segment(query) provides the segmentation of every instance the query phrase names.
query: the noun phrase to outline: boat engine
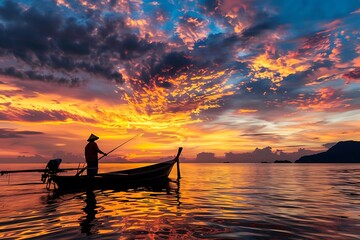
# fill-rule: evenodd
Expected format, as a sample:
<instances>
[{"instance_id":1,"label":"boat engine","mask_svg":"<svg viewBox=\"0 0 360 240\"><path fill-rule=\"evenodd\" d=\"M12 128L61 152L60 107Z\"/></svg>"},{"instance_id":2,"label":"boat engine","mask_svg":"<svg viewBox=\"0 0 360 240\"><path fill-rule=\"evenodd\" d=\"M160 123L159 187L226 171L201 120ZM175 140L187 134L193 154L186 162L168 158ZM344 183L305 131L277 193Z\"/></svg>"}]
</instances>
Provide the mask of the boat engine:
<instances>
[{"instance_id":1,"label":"boat engine","mask_svg":"<svg viewBox=\"0 0 360 240\"><path fill-rule=\"evenodd\" d=\"M53 160L49 160L49 161L44 171L44 172L41 177L41 181L44 183L46 183L47 188L50 188L51 182L51 177L57 174L59 170L59 167L62 161L62 159L51 159Z\"/></svg>"}]
</instances>

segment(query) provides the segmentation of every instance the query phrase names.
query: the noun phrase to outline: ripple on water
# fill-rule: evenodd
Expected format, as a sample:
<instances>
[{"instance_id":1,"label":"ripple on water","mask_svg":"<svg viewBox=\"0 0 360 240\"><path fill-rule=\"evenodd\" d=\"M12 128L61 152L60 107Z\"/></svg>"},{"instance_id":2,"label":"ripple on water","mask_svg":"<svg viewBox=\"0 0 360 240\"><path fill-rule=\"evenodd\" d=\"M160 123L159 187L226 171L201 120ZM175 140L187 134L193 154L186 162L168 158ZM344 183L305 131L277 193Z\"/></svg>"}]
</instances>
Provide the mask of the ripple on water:
<instances>
[{"instance_id":1,"label":"ripple on water","mask_svg":"<svg viewBox=\"0 0 360 240\"><path fill-rule=\"evenodd\" d=\"M360 170L356 165L323 165L319 166L295 165L286 166L247 164L209 164L182 164L183 175L180 184L170 183L170 187L154 191L143 189L132 189L128 191L98 190L91 192L81 192L58 195L47 192L42 185L17 185L22 179L14 177L11 184L0 182L1 191L0 200L0 239L38 238L47 239L85 239L89 238L112 239L206 239L210 238L229 239L360 239L360 200L359 196ZM32 175L28 175L26 179L32 182L39 180Z\"/></svg>"}]
</instances>

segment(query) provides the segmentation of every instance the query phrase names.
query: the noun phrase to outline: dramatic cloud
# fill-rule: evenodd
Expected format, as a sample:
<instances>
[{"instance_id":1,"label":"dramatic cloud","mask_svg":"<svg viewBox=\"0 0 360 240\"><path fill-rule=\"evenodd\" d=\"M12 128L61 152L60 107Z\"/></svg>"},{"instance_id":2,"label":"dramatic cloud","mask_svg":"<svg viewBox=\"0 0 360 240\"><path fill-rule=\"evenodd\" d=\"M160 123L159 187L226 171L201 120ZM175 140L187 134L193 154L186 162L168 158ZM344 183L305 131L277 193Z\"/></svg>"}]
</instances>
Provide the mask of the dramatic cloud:
<instances>
[{"instance_id":1,"label":"dramatic cloud","mask_svg":"<svg viewBox=\"0 0 360 240\"><path fill-rule=\"evenodd\" d=\"M266 147L262 148L257 148L251 152L243 153L235 153L231 152L225 153L225 156L216 156L215 153L208 152L204 152L197 154L195 161L198 162L221 162L226 161L224 162L241 163L252 163L269 162L273 162L277 160L282 160L293 161L297 160L302 156L314 154L319 152L315 151L307 150L303 148L299 148L296 152L285 152L282 150L274 150L270 147Z\"/></svg>"},{"instance_id":2,"label":"dramatic cloud","mask_svg":"<svg viewBox=\"0 0 360 240\"><path fill-rule=\"evenodd\" d=\"M319 152L307 150L303 148L298 149L296 152L287 153L282 150L275 150L275 151L270 147L266 147L261 149L260 148L256 148L253 152L245 153L238 154L230 152L225 154L225 159L226 161L237 162L262 162L266 161L271 162L278 160L284 160L293 161L298 159L302 156L314 154Z\"/></svg>"},{"instance_id":3,"label":"dramatic cloud","mask_svg":"<svg viewBox=\"0 0 360 240\"><path fill-rule=\"evenodd\" d=\"M91 130L103 134L107 144L124 139L139 131L146 132L142 144L132 146L126 158L133 159L172 153L169 148L186 147L191 158L199 152L225 153L232 149L248 152L257 147L262 150L268 146L296 153L295 145L319 151L322 144L350 139L360 131L358 122L360 105L359 85L360 51L359 40L360 4L358 0L339 1L335 0L304 0L282 1L278 0L156 1L29 0L5 0L0 3L0 128L5 129L27 130L31 124L35 132L44 132L50 137L41 139L52 146L48 150L70 152L66 147L72 146L75 155L81 155L83 146L79 143ZM30 152L45 151L39 146L24 142Z\"/></svg>"},{"instance_id":4,"label":"dramatic cloud","mask_svg":"<svg viewBox=\"0 0 360 240\"><path fill-rule=\"evenodd\" d=\"M0 129L0 138L21 138L25 136L29 136L34 135L43 134L42 132L32 131L17 131L13 129Z\"/></svg>"}]
</instances>

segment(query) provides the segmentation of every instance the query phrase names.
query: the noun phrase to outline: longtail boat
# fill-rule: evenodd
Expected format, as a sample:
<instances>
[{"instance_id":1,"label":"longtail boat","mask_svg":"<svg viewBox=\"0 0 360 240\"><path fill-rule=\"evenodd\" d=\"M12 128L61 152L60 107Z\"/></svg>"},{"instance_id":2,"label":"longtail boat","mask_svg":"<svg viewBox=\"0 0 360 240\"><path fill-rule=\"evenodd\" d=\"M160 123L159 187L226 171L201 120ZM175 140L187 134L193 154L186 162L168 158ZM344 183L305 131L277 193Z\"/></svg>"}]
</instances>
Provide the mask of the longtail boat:
<instances>
[{"instance_id":1,"label":"longtail boat","mask_svg":"<svg viewBox=\"0 0 360 240\"><path fill-rule=\"evenodd\" d=\"M56 184L57 188L62 189L80 188L84 188L89 186L97 188L119 188L124 186L144 184L148 184L154 182L168 179L168 177L175 163L179 163L179 157L183 148L179 148L177 155L174 159L151 165L142 167L118 171L103 173L90 177L86 175L76 176L64 176L55 174L50 176L50 181ZM180 173L178 167L178 178Z\"/></svg>"},{"instance_id":2,"label":"longtail boat","mask_svg":"<svg viewBox=\"0 0 360 240\"><path fill-rule=\"evenodd\" d=\"M131 186L147 185L161 181L168 180L168 177L174 166L177 162L177 177L180 178L179 158L183 148L180 147L176 156L174 159L142 167L118 171L103 173L93 176L81 175L77 174L73 176L63 175L59 175L57 174L66 170L74 170L73 168L64 170L59 167L62 159L54 159L49 161L46 168L42 170L42 181L47 184L47 188L51 188L52 185L55 189L65 190L90 188L121 188ZM34 170L1 171L1 175L10 173L25 172L41 172L41 170L38 169Z\"/></svg>"}]
</instances>

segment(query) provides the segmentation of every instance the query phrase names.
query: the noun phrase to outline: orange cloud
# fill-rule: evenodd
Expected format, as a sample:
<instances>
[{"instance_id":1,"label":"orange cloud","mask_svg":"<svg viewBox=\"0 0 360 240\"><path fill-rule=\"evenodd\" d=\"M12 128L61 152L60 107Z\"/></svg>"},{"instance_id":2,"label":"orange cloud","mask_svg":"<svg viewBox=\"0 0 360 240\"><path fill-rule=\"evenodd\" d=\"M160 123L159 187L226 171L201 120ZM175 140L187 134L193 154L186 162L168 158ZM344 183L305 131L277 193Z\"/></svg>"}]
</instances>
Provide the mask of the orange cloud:
<instances>
[{"instance_id":1,"label":"orange cloud","mask_svg":"<svg viewBox=\"0 0 360 240\"><path fill-rule=\"evenodd\" d=\"M259 110L253 109L239 109L237 112L241 114L242 113L255 113Z\"/></svg>"},{"instance_id":2,"label":"orange cloud","mask_svg":"<svg viewBox=\"0 0 360 240\"><path fill-rule=\"evenodd\" d=\"M348 99L341 98L341 92L330 87L324 87L326 88L321 88L315 91L315 93L310 95L310 97L307 97L303 94L299 94L299 98L295 100L287 102L291 105L296 105L298 109L302 110L329 111L342 111L346 108L350 106L348 103Z\"/></svg>"},{"instance_id":3,"label":"orange cloud","mask_svg":"<svg viewBox=\"0 0 360 240\"><path fill-rule=\"evenodd\" d=\"M274 84L278 86L284 78L290 75L308 70L311 66L311 63L306 59L305 59L296 52L290 51L284 55L276 56L276 51L274 45L268 45L264 53L259 55L252 60L251 60L250 64L252 72L251 73L252 77L256 79L270 79Z\"/></svg>"},{"instance_id":4,"label":"orange cloud","mask_svg":"<svg viewBox=\"0 0 360 240\"><path fill-rule=\"evenodd\" d=\"M68 7L66 8L70 8L71 7L69 3L65 0L56 0L57 5L62 5Z\"/></svg>"},{"instance_id":5,"label":"orange cloud","mask_svg":"<svg viewBox=\"0 0 360 240\"><path fill-rule=\"evenodd\" d=\"M209 22L207 20L195 18L196 17L184 17L182 22L179 23L176 29L176 31L179 35L179 37L183 40L185 44L189 49L193 49L193 46L195 42L206 37L207 37L209 31L208 26Z\"/></svg>"}]
</instances>

